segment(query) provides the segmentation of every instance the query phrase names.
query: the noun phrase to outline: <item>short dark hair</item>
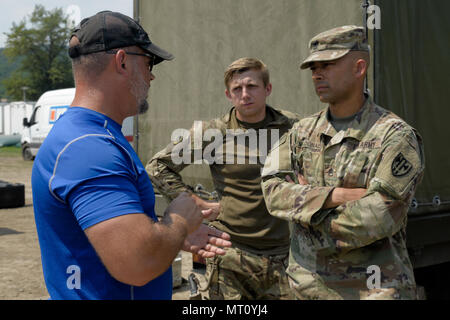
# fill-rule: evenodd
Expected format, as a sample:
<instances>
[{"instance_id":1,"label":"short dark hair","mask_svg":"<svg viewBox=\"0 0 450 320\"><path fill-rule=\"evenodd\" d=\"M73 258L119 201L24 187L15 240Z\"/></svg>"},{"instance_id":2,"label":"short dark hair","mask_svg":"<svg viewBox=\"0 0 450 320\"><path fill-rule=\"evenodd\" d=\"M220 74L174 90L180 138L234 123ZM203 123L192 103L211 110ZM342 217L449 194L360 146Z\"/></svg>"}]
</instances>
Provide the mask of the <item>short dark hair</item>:
<instances>
[{"instance_id":1,"label":"short dark hair","mask_svg":"<svg viewBox=\"0 0 450 320\"><path fill-rule=\"evenodd\" d=\"M74 76L76 72L81 72L85 75L92 78L96 78L96 76L101 74L106 68L106 67L109 62L108 56L112 56L102 52L95 52L97 53L92 53L85 55L81 55L72 59L72 68ZM69 48L78 45L79 41L78 41L77 37L72 37L69 44Z\"/></svg>"}]
</instances>

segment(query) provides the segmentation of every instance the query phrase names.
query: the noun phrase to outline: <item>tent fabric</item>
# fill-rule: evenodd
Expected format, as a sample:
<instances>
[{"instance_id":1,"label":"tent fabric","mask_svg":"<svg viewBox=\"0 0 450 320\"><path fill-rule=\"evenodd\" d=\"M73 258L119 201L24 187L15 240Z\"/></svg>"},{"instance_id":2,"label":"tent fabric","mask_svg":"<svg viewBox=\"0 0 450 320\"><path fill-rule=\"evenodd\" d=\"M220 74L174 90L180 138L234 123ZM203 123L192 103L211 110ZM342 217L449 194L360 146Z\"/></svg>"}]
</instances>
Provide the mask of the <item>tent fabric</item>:
<instances>
[{"instance_id":1,"label":"tent fabric","mask_svg":"<svg viewBox=\"0 0 450 320\"><path fill-rule=\"evenodd\" d=\"M193 121L215 118L226 112L230 106L224 94L223 73L227 65L239 57L248 56L261 58L269 67L273 90L267 102L272 106L296 112L303 116L312 114L325 106L318 101L313 89L310 71L299 69L300 62L308 55L308 42L314 35L336 26L350 24L362 25L364 13L362 9L363 0L285 0L281 1L257 0L235 1L205 0L166 1L140 0L137 16L154 41L174 54L175 60L160 64L155 70L156 78L150 91L150 109L147 114L139 116L139 155L144 163L169 142L173 131L178 128L189 129ZM377 103L399 115L419 131L424 140L426 164L424 179L415 195L420 206L417 210L411 210L412 214L450 210L450 205L432 206L433 198L438 196L442 203L450 201L450 165L447 141L449 137L446 121L450 115L450 110L444 100L448 83L449 59L445 56L449 50L450 21L447 17L450 7L450 0L379 0L370 2L379 6L381 10L381 30L369 31L369 40L373 49L373 72L369 73L368 83ZM202 183L207 190L212 187L207 165L190 166L182 173L188 183Z\"/></svg>"},{"instance_id":2,"label":"tent fabric","mask_svg":"<svg viewBox=\"0 0 450 320\"><path fill-rule=\"evenodd\" d=\"M267 101L273 107L296 112L303 116L310 115L325 107L317 98L312 82L310 70L300 70L300 64L309 54L308 44L310 39L317 34L334 27L352 24L363 25L363 13L360 0L239 0L233 1L211 0L139 0L139 15L142 26L150 33L150 38L176 56L173 61L161 63L155 69L156 80L152 84L149 95L150 108L146 115L139 115L139 155L144 163L169 143L173 130L180 128L189 129L195 120L206 120L215 118L227 113L231 106L224 93L225 89L223 79L225 69L233 61L242 57L255 57L261 59L268 66L273 87L272 93ZM213 186L207 165L192 165L183 170L182 175L185 181L193 184L200 183L209 191Z\"/></svg>"},{"instance_id":3,"label":"tent fabric","mask_svg":"<svg viewBox=\"0 0 450 320\"><path fill-rule=\"evenodd\" d=\"M375 53L374 80L375 100L378 104L394 112L418 130L423 139L425 150L426 166L423 180L415 195L420 207L411 210L410 214L431 213L450 209L450 153L449 149L450 129L448 122L450 118L450 109L448 105L449 63L448 52L450 52L450 20L447 16L450 11L450 1L446 0L425 1L421 0L380 0L375 2L381 8L381 30L374 30ZM433 199L437 196L441 200L441 206L432 205Z\"/></svg>"}]
</instances>

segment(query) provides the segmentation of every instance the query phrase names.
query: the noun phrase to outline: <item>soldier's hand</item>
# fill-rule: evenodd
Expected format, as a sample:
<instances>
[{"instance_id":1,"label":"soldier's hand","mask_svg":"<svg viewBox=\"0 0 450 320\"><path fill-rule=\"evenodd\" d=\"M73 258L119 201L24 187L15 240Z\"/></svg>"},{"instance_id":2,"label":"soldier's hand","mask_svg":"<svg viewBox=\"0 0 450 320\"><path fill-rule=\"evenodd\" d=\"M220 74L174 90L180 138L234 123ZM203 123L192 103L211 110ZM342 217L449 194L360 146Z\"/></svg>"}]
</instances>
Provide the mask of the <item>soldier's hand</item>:
<instances>
[{"instance_id":1,"label":"soldier's hand","mask_svg":"<svg viewBox=\"0 0 450 320\"><path fill-rule=\"evenodd\" d=\"M201 208L203 209L202 212L205 217L210 221L214 221L218 216L220 212L221 207L219 202L209 202L205 201L204 205Z\"/></svg>"},{"instance_id":2,"label":"soldier's hand","mask_svg":"<svg viewBox=\"0 0 450 320\"><path fill-rule=\"evenodd\" d=\"M366 193L368 189L362 188L347 188L337 187L330 193L325 202L322 208L326 209L329 208L333 208L348 202L352 201L356 201L362 198Z\"/></svg>"},{"instance_id":3,"label":"soldier's hand","mask_svg":"<svg viewBox=\"0 0 450 320\"><path fill-rule=\"evenodd\" d=\"M201 224L199 228L189 235L185 240L183 245L182 250L197 254L204 258L210 258L216 255L225 255L225 250L221 248L231 247L230 236L229 234L203 224Z\"/></svg>"},{"instance_id":4,"label":"soldier's hand","mask_svg":"<svg viewBox=\"0 0 450 320\"><path fill-rule=\"evenodd\" d=\"M209 201L202 199L194 194L192 196L195 200L197 205L199 206L202 211L202 213L205 218L206 219L210 221L214 221L218 216L220 212L221 208L221 206L219 202L211 201Z\"/></svg>"},{"instance_id":5,"label":"soldier's hand","mask_svg":"<svg viewBox=\"0 0 450 320\"><path fill-rule=\"evenodd\" d=\"M297 177L299 182L299 184L303 185L307 185L309 184L307 180L304 176L299 173L297 173Z\"/></svg>"},{"instance_id":6,"label":"soldier's hand","mask_svg":"<svg viewBox=\"0 0 450 320\"><path fill-rule=\"evenodd\" d=\"M304 185L307 185L308 183L308 182L304 176L297 172L295 172L296 176L297 174L298 184ZM291 183L295 183L289 175L286 175L285 179L286 177L287 182Z\"/></svg>"}]
</instances>

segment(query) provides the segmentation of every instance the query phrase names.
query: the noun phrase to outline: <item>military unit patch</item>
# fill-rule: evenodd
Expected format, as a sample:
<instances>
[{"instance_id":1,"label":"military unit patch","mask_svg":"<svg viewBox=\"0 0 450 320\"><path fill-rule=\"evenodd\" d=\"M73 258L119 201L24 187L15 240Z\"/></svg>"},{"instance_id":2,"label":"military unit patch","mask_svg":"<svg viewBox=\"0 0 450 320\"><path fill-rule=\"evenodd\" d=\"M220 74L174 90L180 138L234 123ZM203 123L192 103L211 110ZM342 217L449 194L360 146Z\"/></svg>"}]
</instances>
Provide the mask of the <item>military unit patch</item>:
<instances>
[{"instance_id":1,"label":"military unit patch","mask_svg":"<svg viewBox=\"0 0 450 320\"><path fill-rule=\"evenodd\" d=\"M411 170L413 167L411 163L404 157L402 153L399 153L394 159L392 163L391 168L393 176L398 177L404 176L408 174Z\"/></svg>"}]
</instances>

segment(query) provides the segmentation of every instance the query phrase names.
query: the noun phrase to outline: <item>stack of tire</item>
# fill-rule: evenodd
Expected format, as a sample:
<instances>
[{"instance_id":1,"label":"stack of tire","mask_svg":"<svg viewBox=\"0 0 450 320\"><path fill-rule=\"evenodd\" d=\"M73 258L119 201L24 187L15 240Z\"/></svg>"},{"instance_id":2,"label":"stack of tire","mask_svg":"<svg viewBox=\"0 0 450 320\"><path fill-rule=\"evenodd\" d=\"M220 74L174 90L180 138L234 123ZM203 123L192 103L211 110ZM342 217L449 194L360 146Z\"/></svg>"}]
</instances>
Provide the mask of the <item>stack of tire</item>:
<instances>
[{"instance_id":1,"label":"stack of tire","mask_svg":"<svg viewBox=\"0 0 450 320\"><path fill-rule=\"evenodd\" d=\"M25 188L24 184L18 183L11 183L4 181L0 180L0 208L12 208L21 207L25 205Z\"/></svg>"}]
</instances>

